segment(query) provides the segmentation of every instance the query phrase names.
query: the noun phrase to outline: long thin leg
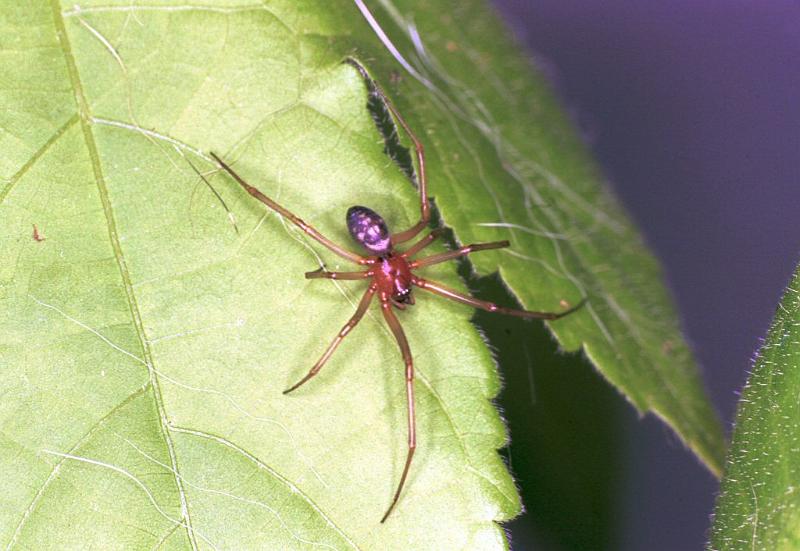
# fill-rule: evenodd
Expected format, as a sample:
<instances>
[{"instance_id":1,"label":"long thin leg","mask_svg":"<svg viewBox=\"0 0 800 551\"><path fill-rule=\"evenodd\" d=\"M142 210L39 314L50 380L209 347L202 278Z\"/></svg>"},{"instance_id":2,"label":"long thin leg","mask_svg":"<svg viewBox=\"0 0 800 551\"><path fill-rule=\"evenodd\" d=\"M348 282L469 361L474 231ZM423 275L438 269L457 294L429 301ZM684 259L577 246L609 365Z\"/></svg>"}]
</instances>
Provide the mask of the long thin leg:
<instances>
[{"instance_id":1,"label":"long thin leg","mask_svg":"<svg viewBox=\"0 0 800 551\"><path fill-rule=\"evenodd\" d=\"M430 206L428 201L427 184L427 179L425 165L425 161L424 146L409 126L392 102L377 83L373 81L374 88L377 94L379 94L384 103L412 141L417 159L418 169L418 180L420 199L420 208L421 216L420 221L409 229L392 236L392 241L395 245L412 239L428 225L430 218Z\"/></svg>"},{"instance_id":2,"label":"long thin leg","mask_svg":"<svg viewBox=\"0 0 800 551\"><path fill-rule=\"evenodd\" d=\"M367 309L376 291L376 287L373 283L367 290L363 296L353 316L344 326L317 362L310 370L307 375L291 387L282 393L287 394L295 390L317 374L330 357L347 334L356 326L363 316Z\"/></svg>"},{"instance_id":3,"label":"long thin leg","mask_svg":"<svg viewBox=\"0 0 800 551\"><path fill-rule=\"evenodd\" d=\"M401 254L400 256L404 258L408 258L415 255L428 246L440 236L444 233L442 228L437 228Z\"/></svg>"},{"instance_id":4,"label":"long thin leg","mask_svg":"<svg viewBox=\"0 0 800 551\"><path fill-rule=\"evenodd\" d=\"M467 255L473 252L484 250L504 248L510 246L509 241L498 241L500 242L483 243L467 245L456 250L446 252L419 259L410 263L410 268L415 269L447 261L458 257Z\"/></svg>"},{"instance_id":5,"label":"long thin leg","mask_svg":"<svg viewBox=\"0 0 800 551\"><path fill-rule=\"evenodd\" d=\"M209 153L222 168L242 186L247 192L273 210L277 212L289 220L310 236L335 253L351 261L361 265L368 264L372 264L376 261L370 258L366 258L348 251L337 245L327 238L323 236L320 232L286 209L243 180L236 172L213 152Z\"/></svg>"},{"instance_id":6,"label":"long thin leg","mask_svg":"<svg viewBox=\"0 0 800 551\"><path fill-rule=\"evenodd\" d=\"M414 392L413 384L414 378L413 358L403 330L392 310L392 305L388 298L381 296L381 305L384 317L397 341L405 363L408 425L408 452L401 478L391 503L380 522L383 524L397 503L408 475L410 467L416 446L415 415Z\"/></svg>"},{"instance_id":7,"label":"long thin leg","mask_svg":"<svg viewBox=\"0 0 800 551\"><path fill-rule=\"evenodd\" d=\"M370 270L353 272L344 272L326 271L323 267L317 270L305 273L305 279L312 279L323 278L341 280L355 280L366 279L373 276L374 272Z\"/></svg>"},{"instance_id":8,"label":"long thin leg","mask_svg":"<svg viewBox=\"0 0 800 551\"><path fill-rule=\"evenodd\" d=\"M440 284L420 278L414 277L412 280L413 284L425 290L473 307L489 311L525 318L530 318L550 320L558 319L567 315L575 311L584 305L587 299L585 298L575 306L564 311L556 313L513 309L496 305L496 304L459 293Z\"/></svg>"}]
</instances>

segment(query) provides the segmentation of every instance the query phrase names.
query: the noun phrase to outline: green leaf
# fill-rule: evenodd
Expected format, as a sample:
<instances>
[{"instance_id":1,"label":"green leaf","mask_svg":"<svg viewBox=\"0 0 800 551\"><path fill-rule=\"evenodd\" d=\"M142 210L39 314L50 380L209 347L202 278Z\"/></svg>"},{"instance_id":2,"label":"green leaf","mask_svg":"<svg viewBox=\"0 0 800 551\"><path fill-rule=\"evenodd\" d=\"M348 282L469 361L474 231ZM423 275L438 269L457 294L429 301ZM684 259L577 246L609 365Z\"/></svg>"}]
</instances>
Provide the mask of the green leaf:
<instances>
[{"instance_id":1,"label":"green leaf","mask_svg":"<svg viewBox=\"0 0 800 551\"><path fill-rule=\"evenodd\" d=\"M751 374L740 399L732 441L714 519L710 549L749 549L792 550L800 547L800 494L797 489L800 476L800 405L797 398L800 393L800 270L797 270L783 297L766 340L760 350Z\"/></svg>"},{"instance_id":2,"label":"green leaf","mask_svg":"<svg viewBox=\"0 0 800 551\"><path fill-rule=\"evenodd\" d=\"M641 412L651 411L667 423L716 476L720 474L726 445L719 420L702 387L693 355L683 339L669 294L663 286L660 269L625 214L607 189L551 94L543 77L530 73L527 60L508 53L508 41L497 38L507 33L480 3L449 4L402 2L403 7L393 10L391 2L379 2L384 9L378 18L406 59L422 58L428 85L403 78L389 89L414 128L426 128L427 151L442 162L428 164L433 196L446 223L454 228L461 244L511 238L511 250L472 256L472 267L483 276L496 271L525 308L551 311L588 295L589 303L581 312L549 325L565 350L583 348L598 370ZM595 542L612 540L611 530L590 529L564 537L564 528L551 523L564 545L576 544L582 536ZM391 81L395 59L382 66L375 62L370 67L382 82ZM606 413L602 403L588 404L568 394L563 399L577 407L597 407L598 417ZM586 493L601 500L605 480L595 479L596 485ZM573 493L567 484L552 491L565 503ZM591 447L602 448L602 438L592 441ZM559 483L547 482L548 491Z\"/></svg>"},{"instance_id":3,"label":"green leaf","mask_svg":"<svg viewBox=\"0 0 800 551\"><path fill-rule=\"evenodd\" d=\"M406 73L352 4L313 1L174 3L82 2L79 6L52 2L1 6L3 81L0 118L0 259L0 477L11 481L0 507L0 543L8 547L326 548L501 548L507 545L499 522L519 513L517 490L496 451L505 441L504 426L489 400L500 390L497 373L466 308L428 295L400 316L416 358L419 447L400 504L384 526L378 523L396 486L406 451L404 373L398 347L375 310L354 330L317 378L289 397L280 393L307 371L353 310L364 283L306 281L301 274L320 266L350 268L244 193L228 178L210 177L235 219L236 232L222 203L197 177L190 164L212 175L206 152L217 151L250 181L337 242L348 243L342 215L353 203L373 206L397 229L415 222L419 201L405 174L389 160L369 110L363 77L343 59L354 55L386 90L427 145L431 191L443 219L461 242L511 238L513 251L480 253L474 264L481 274L497 269L526 307L556 311L588 294L590 301L582 311L552 325L564 348L584 347L599 369L641 409L654 409L714 468L723 443L651 257L597 177L542 83L501 35L505 32L481 3L428 3L413 10L420 40L412 51L411 4L371 6L407 58L420 61L421 81ZM428 269L429 277L460 285L452 265Z\"/></svg>"},{"instance_id":4,"label":"green leaf","mask_svg":"<svg viewBox=\"0 0 800 551\"><path fill-rule=\"evenodd\" d=\"M444 221L454 229L461 243L510 239L511 249L470 257L479 275L496 271L525 308L552 312L585 296L590 300L581 312L550 325L564 350L583 349L600 372L641 412L652 411L669 425L716 475L721 471L725 448L720 422L703 389L693 355L683 339L671 300L663 284L659 267L614 197L610 194L549 91L543 78L530 71L529 60L510 53L507 32L482 2L382 2L377 17L405 59L420 59L421 82L400 72L395 58L377 55L385 45L372 36L361 49L370 53L370 69L380 82L394 82L388 89L413 128L422 128L430 160L428 172L432 193Z\"/></svg>"}]
</instances>

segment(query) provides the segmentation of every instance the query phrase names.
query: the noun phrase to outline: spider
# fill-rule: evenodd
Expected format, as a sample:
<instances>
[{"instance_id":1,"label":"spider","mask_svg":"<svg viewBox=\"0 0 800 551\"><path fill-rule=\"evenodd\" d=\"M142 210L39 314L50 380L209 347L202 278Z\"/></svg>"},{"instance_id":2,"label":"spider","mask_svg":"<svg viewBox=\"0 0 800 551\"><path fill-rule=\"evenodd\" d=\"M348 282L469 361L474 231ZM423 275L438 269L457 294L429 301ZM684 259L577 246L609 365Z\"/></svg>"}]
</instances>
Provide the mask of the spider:
<instances>
[{"instance_id":1,"label":"spider","mask_svg":"<svg viewBox=\"0 0 800 551\"><path fill-rule=\"evenodd\" d=\"M585 298L572 308L556 313L512 309L466 295L416 275L415 270L474 253L478 251L508 247L509 241L472 244L451 251L411 260L441 235L442 229L436 228L404 251L397 250L395 246L412 240L429 225L431 214L428 200L424 150L423 145L391 102L374 82L376 93L412 141L419 172L420 221L407 230L392 234L383 218L372 209L362 206L351 206L346 213L347 227L351 236L368 254L363 256L349 251L328 239L317 230L249 184L218 156L211 152L214 161L252 196L293 223L312 238L338 255L358 265L366 266L365 271L329 272L323 267L305 274L306 279L371 280L369 285L350 320L345 324L318 360L303 378L282 393L287 394L295 390L319 373L341 342L361 320L373 299L377 294L383 316L397 342L405 364L408 430L408 450L401 477L390 504L380 522L384 523L398 502L408 475L416 447L413 357L407 339L393 308L404 310L415 303L413 291L415 287L479 309L526 318L556 320L577 310L586 302Z\"/></svg>"}]
</instances>

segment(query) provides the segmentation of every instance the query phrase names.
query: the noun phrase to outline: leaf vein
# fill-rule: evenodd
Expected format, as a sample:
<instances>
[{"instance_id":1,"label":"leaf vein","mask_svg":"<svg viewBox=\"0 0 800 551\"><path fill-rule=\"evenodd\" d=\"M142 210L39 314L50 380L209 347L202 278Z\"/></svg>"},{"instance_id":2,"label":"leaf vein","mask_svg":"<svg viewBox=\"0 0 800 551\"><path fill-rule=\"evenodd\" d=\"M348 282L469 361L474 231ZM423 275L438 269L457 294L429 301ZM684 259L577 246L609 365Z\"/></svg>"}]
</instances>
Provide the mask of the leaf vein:
<instances>
[{"instance_id":1,"label":"leaf vein","mask_svg":"<svg viewBox=\"0 0 800 551\"><path fill-rule=\"evenodd\" d=\"M340 528L333 521L313 500L291 481L276 471L271 467L246 450L226 438L202 431L173 425L169 425L169 430L194 436L214 441L227 447L234 450L265 471L288 488L292 492L299 496L328 524L351 545L353 549L359 549L355 542Z\"/></svg>"},{"instance_id":2,"label":"leaf vein","mask_svg":"<svg viewBox=\"0 0 800 551\"><path fill-rule=\"evenodd\" d=\"M74 94L86 146L91 162L92 168L105 215L110 241L118 266L132 318L142 349L154 392L154 396L160 420L160 431L167 447L172 465L177 473L178 467L174 447L167 430L167 419L158 379L153 367L152 354L149 347L126 261L123 254L107 187L101 164L100 156L92 130L90 109L84 93L77 64L73 53L62 14L59 0L51 0L53 17L59 42L62 48ZM174 478L180 499L182 515L190 542L194 550L198 548L184 489L180 479Z\"/></svg>"},{"instance_id":3,"label":"leaf vein","mask_svg":"<svg viewBox=\"0 0 800 551\"><path fill-rule=\"evenodd\" d=\"M2 204L15 186L21 179L42 157L78 120L78 115L77 113L72 116L58 129L50 137L30 158L10 179L4 189L0 193L0 204Z\"/></svg>"},{"instance_id":4,"label":"leaf vein","mask_svg":"<svg viewBox=\"0 0 800 551\"><path fill-rule=\"evenodd\" d=\"M15 529L9 542L6 547L6 551L10 550L16 542L25 524L35 509L48 486L55 480L59 473L62 465L67 457L60 457L60 458L24 512L23 515ZM67 452L71 454L83 444L117 412L129 403L141 395L148 388L149 381L143 385L115 406L101 418L92 425L89 429Z\"/></svg>"}]
</instances>

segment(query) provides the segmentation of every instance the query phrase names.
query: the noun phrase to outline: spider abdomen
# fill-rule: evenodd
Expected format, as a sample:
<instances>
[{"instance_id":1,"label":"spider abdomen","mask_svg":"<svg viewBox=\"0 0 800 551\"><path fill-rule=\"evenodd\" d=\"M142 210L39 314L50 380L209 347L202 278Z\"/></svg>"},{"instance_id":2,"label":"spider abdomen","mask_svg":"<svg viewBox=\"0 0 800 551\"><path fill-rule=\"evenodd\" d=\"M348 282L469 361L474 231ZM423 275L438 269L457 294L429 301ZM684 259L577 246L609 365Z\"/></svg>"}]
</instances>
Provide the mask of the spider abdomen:
<instances>
[{"instance_id":1,"label":"spider abdomen","mask_svg":"<svg viewBox=\"0 0 800 551\"><path fill-rule=\"evenodd\" d=\"M371 209L361 206L354 206L349 208L346 215L347 225L349 231L354 240L370 252L376 255L381 256L391 251L392 247L390 234L387 225L381 216Z\"/></svg>"}]
</instances>

